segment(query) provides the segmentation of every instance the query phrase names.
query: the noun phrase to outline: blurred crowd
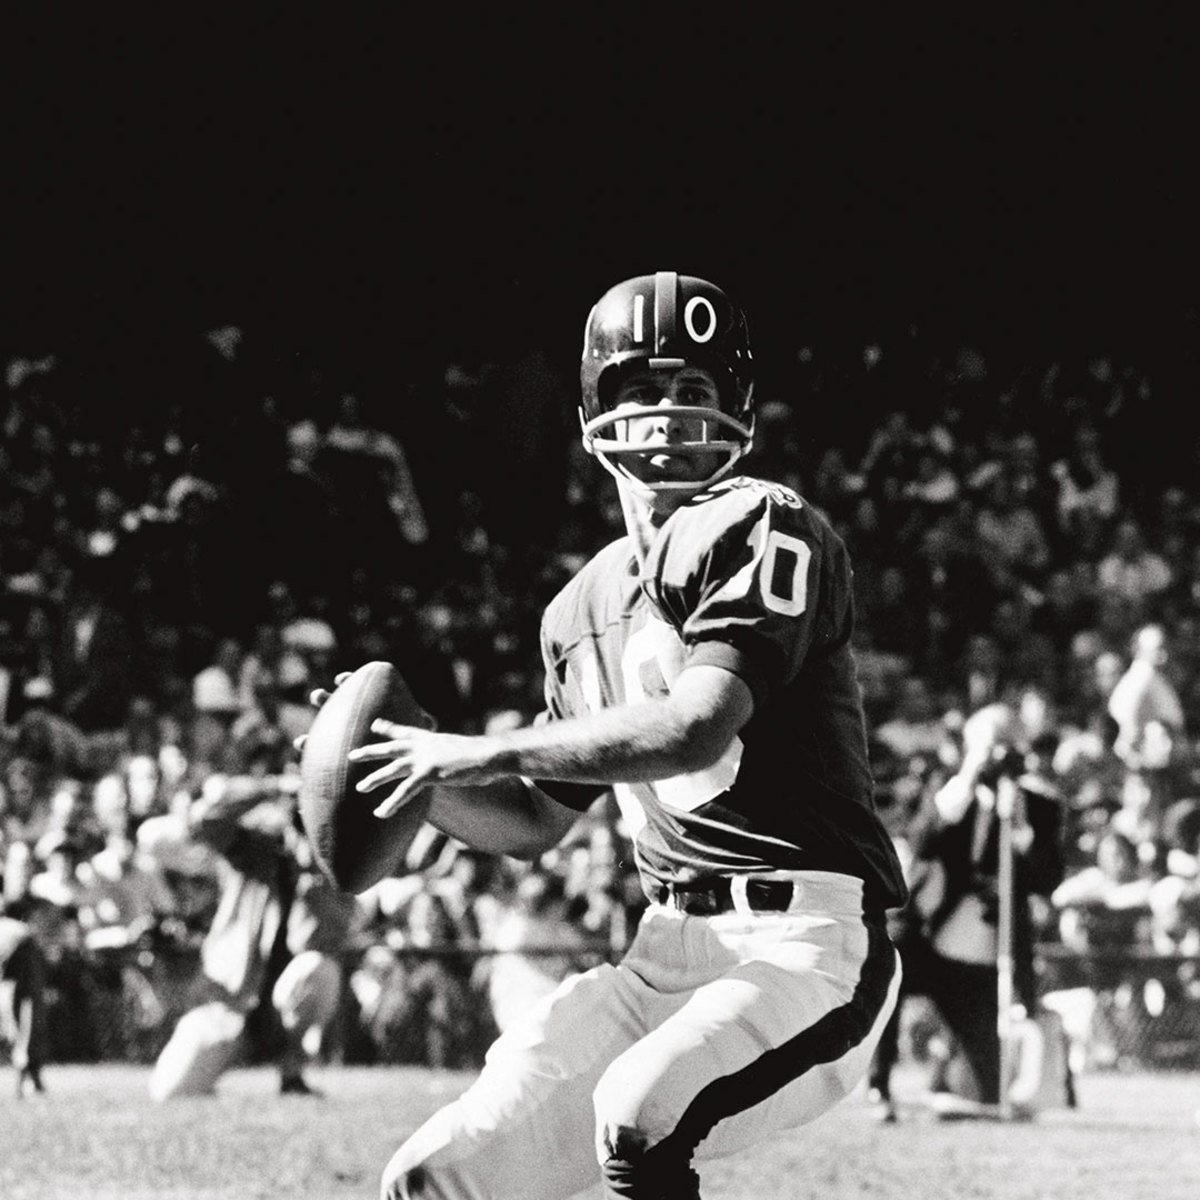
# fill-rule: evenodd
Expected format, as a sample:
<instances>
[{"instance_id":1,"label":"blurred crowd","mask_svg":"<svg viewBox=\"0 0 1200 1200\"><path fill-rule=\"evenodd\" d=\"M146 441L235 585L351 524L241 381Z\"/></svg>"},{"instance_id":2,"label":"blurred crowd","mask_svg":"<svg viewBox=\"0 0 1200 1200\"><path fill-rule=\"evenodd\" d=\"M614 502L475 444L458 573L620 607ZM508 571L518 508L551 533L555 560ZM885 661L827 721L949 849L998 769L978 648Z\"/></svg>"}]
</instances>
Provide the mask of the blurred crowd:
<instances>
[{"instance_id":1,"label":"blurred crowd","mask_svg":"<svg viewBox=\"0 0 1200 1200\"><path fill-rule=\"evenodd\" d=\"M5 920L24 923L45 955L50 1052L60 1058L155 1057L189 1005L227 885L228 847L203 836L204 812L235 778L271 778L275 788L240 813L273 846L281 929L303 923L304 897L322 887L295 816L293 742L312 722L309 692L368 659L394 660L443 727L479 730L529 722L542 703L537 624L546 601L590 554L622 530L615 492L578 445L571 374L535 350L495 362L461 360L406 380L393 396L291 353L272 355L234 326L212 329L152 371L82 352L9 359L0 391L0 847ZM963 723L984 706L1036 692L1050 715L1019 753L1063 813L1065 879L1033 917L1042 946L1186 958L1200 953L1200 498L1187 486L1197 445L1188 425L1152 466L1145 457L1159 385L1149 372L1104 357L1009 364L970 347L905 340L901 349L872 343L840 357L809 346L760 390L757 447L746 469L790 484L829 515L848 543L856 569L858 651L880 801L898 843L961 761ZM321 1049L361 1061L474 1062L511 1010L570 970L620 948L641 903L619 817L606 801L565 845L532 866L484 858L430 833L403 869L341 913L338 1016ZM255 987L266 996L299 943L280 936Z\"/></svg>"}]
</instances>

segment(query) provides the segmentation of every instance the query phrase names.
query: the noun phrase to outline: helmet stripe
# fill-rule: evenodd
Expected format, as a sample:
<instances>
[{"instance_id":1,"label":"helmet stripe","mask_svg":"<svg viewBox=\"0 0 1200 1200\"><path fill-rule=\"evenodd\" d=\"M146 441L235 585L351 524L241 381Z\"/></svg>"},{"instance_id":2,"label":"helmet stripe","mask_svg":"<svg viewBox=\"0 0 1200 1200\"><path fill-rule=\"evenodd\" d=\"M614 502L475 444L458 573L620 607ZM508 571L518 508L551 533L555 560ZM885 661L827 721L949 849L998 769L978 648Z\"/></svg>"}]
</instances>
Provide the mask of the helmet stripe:
<instances>
[{"instance_id":1,"label":"helmet stripe","mask_svg":"<svg viewBox=\"0 0 1200 1200\"><path fill-rule=\"evenodd\" d=\"M677 329L677 316L678 274L672 271L662 271L655 274L655 339L654 348L657 352L675 344Z\"/></svg>"}]
</instances>

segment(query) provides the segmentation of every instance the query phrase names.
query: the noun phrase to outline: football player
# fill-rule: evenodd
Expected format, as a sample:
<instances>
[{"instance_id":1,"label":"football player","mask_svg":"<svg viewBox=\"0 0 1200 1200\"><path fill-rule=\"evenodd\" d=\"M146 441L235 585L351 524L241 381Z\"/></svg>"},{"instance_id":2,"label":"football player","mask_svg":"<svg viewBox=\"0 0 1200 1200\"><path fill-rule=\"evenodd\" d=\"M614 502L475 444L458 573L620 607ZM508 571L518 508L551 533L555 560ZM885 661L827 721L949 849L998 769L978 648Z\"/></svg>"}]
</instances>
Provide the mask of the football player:
<instances>
[{"instance_id":1,"label":"football player","mask_svg":"<svg viewBox=\"0 0 1200 1200\"><path fill-rule=\"evenodd\" d=\"M549 605L542 622L546 712L532 727L464 737L377 721L378 742L351 753L373 769L360 786L383 817L405 805L450 835L487 852L536 857L560 840L603 790L614 789L633 840L648 907L623 961L569 979L496 1042L476 1083L406 1140L384 1172L384 1197L562 1198L598 1186L609 1198L698 1197L697 1161L746 1149L763 1136L818 1117L856 1087L894 1003L900 973L883 915L906 898L900 867L873 805L863 715L852 652L852 574L845 547L821 514L785 486L735 473L754 436L753 366L745 316L722 289L702 279L666 271L627 280L608 290L587 318L581 370L583 444L616 479L628 532L596 555Z\"/></svg>"}]
</instances>

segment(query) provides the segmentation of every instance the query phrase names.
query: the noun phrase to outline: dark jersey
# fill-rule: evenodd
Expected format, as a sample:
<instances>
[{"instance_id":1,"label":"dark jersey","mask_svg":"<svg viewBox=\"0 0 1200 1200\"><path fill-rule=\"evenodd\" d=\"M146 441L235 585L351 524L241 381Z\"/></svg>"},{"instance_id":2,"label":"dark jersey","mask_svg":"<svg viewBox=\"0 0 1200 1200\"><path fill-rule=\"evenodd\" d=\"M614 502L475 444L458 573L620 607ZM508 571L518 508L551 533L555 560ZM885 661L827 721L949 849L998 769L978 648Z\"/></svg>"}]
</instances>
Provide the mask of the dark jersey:
<instances>
[{"instance_id":1,"label":"dark jersey","mask_svg":"<svg viewBox=\"0 0 1200 1200\"><path fill-rule=\"evenodd\" d=\"M743 477L718 485L675 512L660 529L640 571L629 538L618 539L592 559L549 605L541 625L548 719L562 719L667 694L684 666L714 664L739 675L754 694L754 715L719 760L707 770L649 783L617 784L614 790L634 844L645 891L653 897L660 882L683 883L710 875L777 870L833 870L863 878L868 904L886 908L902 903L906 891L893 846L874 809L862 707L850 642L853 620L852 573L845 547L824 517L784 486ZM598 789L539 781L546 793L575 808L587 807Z\"/></svg>"}]
</instances>

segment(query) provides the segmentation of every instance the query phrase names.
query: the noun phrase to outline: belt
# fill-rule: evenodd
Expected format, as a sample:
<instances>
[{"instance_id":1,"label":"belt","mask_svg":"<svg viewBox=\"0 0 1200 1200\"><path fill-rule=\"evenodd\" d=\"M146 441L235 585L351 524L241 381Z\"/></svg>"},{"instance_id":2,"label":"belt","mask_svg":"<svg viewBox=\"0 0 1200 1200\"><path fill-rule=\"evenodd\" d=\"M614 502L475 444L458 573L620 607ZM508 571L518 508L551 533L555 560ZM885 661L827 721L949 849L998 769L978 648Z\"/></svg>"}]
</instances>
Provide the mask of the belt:
<instances>
[{"instance_id":1,"label":"belt","mask_svg":"<svg viewBox=\"0 0 1200 1200\"><path fill-rule=\"evenodd\" d=\"M791 911L798 901L801 885L798 881L747 876L717 877L685 884L659 884L655 898L657 903L674 908L689 915L710 916L737 910L753 913L781 913Z\"/></svg>"}]
</instances>

